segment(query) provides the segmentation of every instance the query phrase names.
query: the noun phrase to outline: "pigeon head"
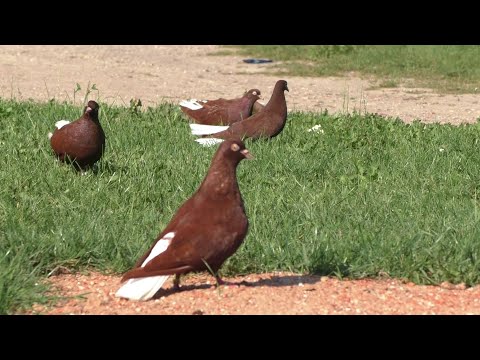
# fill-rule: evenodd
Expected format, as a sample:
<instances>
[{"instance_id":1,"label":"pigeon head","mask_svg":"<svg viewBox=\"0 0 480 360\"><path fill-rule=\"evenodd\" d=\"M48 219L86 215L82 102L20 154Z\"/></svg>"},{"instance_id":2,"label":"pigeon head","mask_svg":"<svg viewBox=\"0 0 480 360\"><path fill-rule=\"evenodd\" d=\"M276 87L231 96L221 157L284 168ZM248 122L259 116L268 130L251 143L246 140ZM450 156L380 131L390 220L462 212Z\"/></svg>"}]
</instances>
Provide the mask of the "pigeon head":
<instances>
[{"instance_id":1,"label":"pigeon head","mask_svg":"<svg viewBox=\"0 0 480 360\"><path fill-rule=\"evenodd\" d=\"M253 155L246 148L244 142L239 139L232 139L227 141L222 142L217 151L227 158L232 159L235 163L239 163L242 159L254 159Z\"/></svg>"},{"instance_id":2,"label":"pigeon head","mask_svg":"<svg viewBox=\"0 0 480 360\"><path fill-rule=\"evenodd\" d=\"M259 99L261 99L261 94L260 90L256 89L252 89L245 92L244 96L246 96L248 98L254 99L255 101Z\"/></svg>"},{"instance_id":3,"label":"pigeon head","mask_svg":"<svg viewBox=\"0 0 480 360\"><path fill-rule=\"evenodd\" d=\"M287 84L287 81L285 80L279 80L278 82L277 80L276 86L278 86L283 90L289 91Z\"/></svg>"},{"instance_id":4,"label":"pigeon head","mask_svg":"<svg viewBox=\"0 0 480 360\"><path fill-rule=\"evenodd\" d=\"M90 100L87 105L84 109L84 114L96 120L98 120L98 115L99 107L98 103L92 100Z\"/></svg>"}]
</instances>

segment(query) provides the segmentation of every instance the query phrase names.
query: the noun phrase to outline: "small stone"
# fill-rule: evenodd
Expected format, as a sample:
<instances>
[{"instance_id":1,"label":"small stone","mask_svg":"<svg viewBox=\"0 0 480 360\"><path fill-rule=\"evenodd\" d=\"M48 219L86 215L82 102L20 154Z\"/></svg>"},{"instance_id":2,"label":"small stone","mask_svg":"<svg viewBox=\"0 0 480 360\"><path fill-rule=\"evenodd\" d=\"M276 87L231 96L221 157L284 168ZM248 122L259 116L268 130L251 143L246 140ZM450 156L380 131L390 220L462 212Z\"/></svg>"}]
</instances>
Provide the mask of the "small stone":
<instances>
[{"instance_id":1,"label":"small stone","mask_svg":"<svg viewBox=\"0 0 480 360\"><path fill-rule=\"evenodd\" d=\"M450 283L446 281L445 281L440 284L440 287L446 289L451 290L455 288L455 285Z\"/></svg>"},{"instance_id":2,"label":"small stone","mask_svg":"<svg viewBox=\"0 0 480 360\"><path fill-rule=\"evenodd\" d=\"M465 283L460 283L456 285L455 284L455 289L460 290L465 290L467 287Z\"/></svg>"}]
</instances>

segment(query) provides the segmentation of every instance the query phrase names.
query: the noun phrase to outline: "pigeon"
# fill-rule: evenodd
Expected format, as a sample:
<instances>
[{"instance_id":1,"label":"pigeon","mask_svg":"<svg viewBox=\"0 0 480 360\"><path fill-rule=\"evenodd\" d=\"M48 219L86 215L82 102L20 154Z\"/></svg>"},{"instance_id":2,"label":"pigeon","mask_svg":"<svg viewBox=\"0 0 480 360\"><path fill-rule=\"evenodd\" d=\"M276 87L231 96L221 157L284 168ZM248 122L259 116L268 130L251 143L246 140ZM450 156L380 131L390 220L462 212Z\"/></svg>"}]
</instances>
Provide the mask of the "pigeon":
<instances>
[{"instance_id":1,"label":"pigeon","mask_svg":"<svg viewBox=\"0 0 480 360\"><path fill-rule=\"evenodd\" d=\"M235 123L229 126L213 126L198 124L190 124L191 131L193 135L200 135L205 137L195 140L203 145L210 145L221 142L226 139L235 138L245 139L250 138L256 139L261 138L272 138L279 134L283 129L285 125L287 117L287 108L284 91L289 91L286 80L278 80L275 85L271 98L261 111L241 121Z\"/></svg>"},{"instance_id":2,"label":"pigeon","mask_svg":"<svg viewBox=\"0 0 480 360\"><path fill-rule=\"evenodd\" d=\"M218 148L213 158L209 169L203 181L197 191L180 207L164 230L160 233L151 247L137 262L134 268L124 274L121 280L123 284L116 293L117 297L143 301L151 299L160 289L169 277L175 274L174 287L178 289L181 274L207 270L213 273L217 281L217 285L223 283L218 273L225 260L234 254L246 237L249 225L236 177L236 168L241 160L254 158L240 139L224 141Z\"/></svg>"},{"instance_id":3,"label":"pigeon","mask_svg":"<svg viewBox=\"0 0 480 360\"><path fill-rule=\"evenodd\" d=\"M228 100L223 98L212 100L199 100L193 99L180 101L180 108L194 123L210 125L229 125L247 118L251 115L254 104L260 97L261 93L259 89L251 89L245 93L242 97Z\"/></svg>"},{"instance_id":4,"label":"pigeon","mask_svg":"<svg viewBox=\"0 0 480 360\"><path fill-rule=\"evenodd\" d=\"M56 122L56 128L54 132L48 134L51 146L57 158L63 162L70 162L79 170L84 170L90 167L101 158L105 149L105 134L100 124L98 116L99 106L97 102L90 100L85 108L82 116L78 119L70 123L68 120L61 120Z\"/></svg>"}]
</instances>

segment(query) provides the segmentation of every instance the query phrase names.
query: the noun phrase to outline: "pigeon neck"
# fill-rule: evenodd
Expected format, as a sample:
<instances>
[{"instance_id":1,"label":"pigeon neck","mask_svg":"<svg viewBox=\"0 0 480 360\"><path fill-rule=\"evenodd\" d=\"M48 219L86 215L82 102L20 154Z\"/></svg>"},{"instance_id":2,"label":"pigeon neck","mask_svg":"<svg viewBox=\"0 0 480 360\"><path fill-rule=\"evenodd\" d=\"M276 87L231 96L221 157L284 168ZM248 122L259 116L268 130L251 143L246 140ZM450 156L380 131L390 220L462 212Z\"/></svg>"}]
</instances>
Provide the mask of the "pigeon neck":
<instances>
[{"instance_id":1,"label":"pigeon neck","mask_svg":"<svg viewBox=\"0 0 480 360\"><path fill-rule=\"evenodd\" d=\"M201 188L206 190L204 193L214 197L227 195L233 193L238 193L238 184L236 178L236 172L237 164L231 161L225 161L225 159L214 159L206 176L202 184Z\"/></svg>"},{"instance_id":2,"label":"pigeon neck","mask_svg":"<svg viewBox=\"0 0 480 360\"><path fill-rule=\"evenodd\" d=\"M97 124L99 124L99 120L97 115L86 112L84 115L85 118L92 121Z\"/></svg>"},{"instance_id":3,"label":"pigeon neck","mask_svg":"<svg viewBox=\"0 0 480 360\"><path fill-rule=\"evenodd\" d=\"M265 109L269 109L272 108L276 110L277 111L286 111L286 103L285 96L283 88L277 85L276 85L273 91L272 96L269 101L265 106Z\"/></svg>"},{"instance_id":4,"label":"pigeon neck","mask_svg":"<svg viewBox=\"0 0 480 360\"><path fill-rule=\"evenodd\" d=\"M241 106L247 106L248 108L248 109L247 113L251 115L252 109L256 100L254 97L245 96L243 99L242 103L245 104Z\"/></svg>"}]
</instances>

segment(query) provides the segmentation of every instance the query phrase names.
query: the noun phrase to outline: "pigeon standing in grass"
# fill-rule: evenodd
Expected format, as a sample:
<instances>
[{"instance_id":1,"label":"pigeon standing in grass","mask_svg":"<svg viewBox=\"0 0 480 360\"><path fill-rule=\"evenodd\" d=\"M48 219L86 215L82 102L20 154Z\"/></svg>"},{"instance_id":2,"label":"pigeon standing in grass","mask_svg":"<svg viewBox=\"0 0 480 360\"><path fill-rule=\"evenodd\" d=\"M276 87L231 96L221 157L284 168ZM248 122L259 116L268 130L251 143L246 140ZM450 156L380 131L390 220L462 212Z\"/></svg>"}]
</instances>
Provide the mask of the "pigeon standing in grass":
<instances>
[{"instance_id":1,"label":"pigeon standing in grass","mask_svg":"<svg viewBox=\"0 0 480 360\"><path fill-rule=\"evenodd\" d=\"M244 120L235 123L229 126L214 126L195 124L189 124L193 135L208 136L195 140L204 145L209 145L221 142L226 139L237 138L243 139L250 138L256 139L261 138L271 138L279 134L283 129L285 125L287 117L287 108L284 91L289 91L286 80L278 80L275 85L272 96L267 104L257 113Z\"/></svg>"},{"instance_id":2,"label":"pigeon standing in grass","mask_svg":"<svg viewBox=\"0 0 480 360\"><path fill-rule=\"evenodd\" d=\"M90 167L101 158L105 149L105 135L100 123L98 115L99 107L96 101L91 100L84 109L84 113L80 118L72 122L65 120L60 120L55 124L56 128L54 132L48 134L53 151L60 161L71 162L78 170L84 170Z\"/></svg>"},{"instance_id":3,"label":"pigeon standing in grass","mask_svg":"<svg viewBox=\"0 0 480 360\"><path fill-rule=\"evenodd\" d=\"M223 142L216 151L206 176L198 189L177 211L167 226L159 235L152 246L137 262L133 269L125 273L122 279L123 284L117 292L115 296L135 300L147 300L153 297L171 275L175 275L174 286L178 288L180 275L194 271L213 271L217 280L217 284L222 282L217 272L228 257L233 255L246 237L248 229L248 221L236 177L236 168L241 160L253 158L240 139Z\"/></svg>"},{"instance_id":4,"label":"pigeon standing in grass","mask_svg":"<svg viewBox=\"0 0 480 360\"><path fill-rule=\"evenodd\" d=\"M180 103L180 108L194 123L210 125L229 125L247 118L252 114L254 104L261 96L260 90L256 89L251 89L245 93L242 97L234 99L224 99L222 98L214 100L199 100L193 99L189 100L185 100Z\"/></svg>"}]
</instances>

